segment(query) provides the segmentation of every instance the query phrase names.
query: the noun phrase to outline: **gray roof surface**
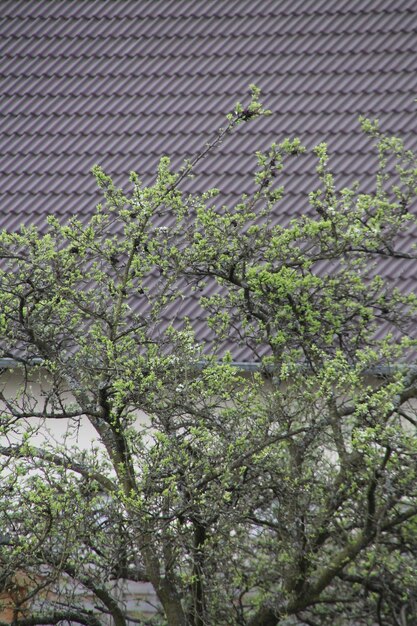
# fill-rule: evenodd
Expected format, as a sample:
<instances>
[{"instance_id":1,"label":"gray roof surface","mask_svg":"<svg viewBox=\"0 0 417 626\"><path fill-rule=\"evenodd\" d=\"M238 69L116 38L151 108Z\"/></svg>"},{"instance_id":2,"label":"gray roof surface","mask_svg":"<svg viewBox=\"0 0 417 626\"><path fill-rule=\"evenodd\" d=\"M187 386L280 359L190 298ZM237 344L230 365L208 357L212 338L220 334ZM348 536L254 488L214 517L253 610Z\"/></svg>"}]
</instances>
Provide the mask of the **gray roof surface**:
<instances>
[{"instance_id":1,"label":"gray roof surface","mask_svg":"<svg viewBox=\"0 0 417 626\"><path fill-rule=\"evenodd\" d=\"M271 117L249 124L201 166L193 188L201 191L211 186L219 187L231 203L250 185L254 151L287 136L298 135L308 147L326 138L332 157L331 163L345 184L366 180L375 163L369 143L363 138L357 120L359 114L380 118L383 128L406 138L408 147L417 148L416 106L417 84L417 6L414 0L257 0L113 0L1 0L0 7L1 102L0 185L1 207L0 228L17 229L21 223L43 225L49 212L64 219L74 214L86 217L100 198L89 170L97 162L122 185L127 183L129 170L137 170L145 181L151 181L159 158L167 153L177 165L202 147L252 81L262 88L264 103L275 112ZM307 206L305 191L313 180L311 159L295 164L297 175L288 178L286 199L275 219L282 224ZM409 289L416 282L408 262L390 264L380 270ZM188 298L183 307L203 339L206 335L197 301ZM234 346L234 357L239 362L251 358L245 347Z\"/></svg>"}]
</instances>

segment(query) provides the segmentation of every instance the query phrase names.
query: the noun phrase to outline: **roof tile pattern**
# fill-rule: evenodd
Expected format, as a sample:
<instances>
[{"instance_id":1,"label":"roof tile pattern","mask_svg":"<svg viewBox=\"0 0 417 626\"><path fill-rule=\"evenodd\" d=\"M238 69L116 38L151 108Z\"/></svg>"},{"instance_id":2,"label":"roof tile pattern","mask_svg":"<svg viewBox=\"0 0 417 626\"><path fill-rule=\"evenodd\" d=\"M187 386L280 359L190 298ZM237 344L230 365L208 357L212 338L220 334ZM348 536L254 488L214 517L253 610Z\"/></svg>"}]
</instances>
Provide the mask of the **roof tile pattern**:
<instances>
[{"instance_id":1,"label":"roof tile pattern","mask_svg":"<svg viewBox=\"0 0 417 626\"><path fill-rule=\"evenodd\" d=\"M283 137L298 135L308 147L325 138L329 144L334 168L348 185L357 179L365 181L375 160L358 127L358 114L380 118L384 128L407 138L408 146L417 148L414 99L417 93L417 7L414 0L270 0L123 0L2 0L0 15L1 99L0 188L1 204L0 227L15 229L22 223L45 224L45 214L52 212L64 219L74 214L86 217L100 198L89 170L97 162L121 184L126 184L129 170L136 169L145 181L151 180L160 156L168 154L176 165L197 151L223 121L225 114L253 81L262 88L264 101L274 114L243 129L202 166L193 188L220 187L231 203L250 183L254 152ZM288 198L276 220L283 223L307 205L305 191L313 181L311 159L295 165L287 184ZM191 299L185 308L199 331L199 309ZM244 348L234 347L236 361L249 358ZM395 270L405 284L410 279L399 266Z\"/></svg>"}]
</instances>

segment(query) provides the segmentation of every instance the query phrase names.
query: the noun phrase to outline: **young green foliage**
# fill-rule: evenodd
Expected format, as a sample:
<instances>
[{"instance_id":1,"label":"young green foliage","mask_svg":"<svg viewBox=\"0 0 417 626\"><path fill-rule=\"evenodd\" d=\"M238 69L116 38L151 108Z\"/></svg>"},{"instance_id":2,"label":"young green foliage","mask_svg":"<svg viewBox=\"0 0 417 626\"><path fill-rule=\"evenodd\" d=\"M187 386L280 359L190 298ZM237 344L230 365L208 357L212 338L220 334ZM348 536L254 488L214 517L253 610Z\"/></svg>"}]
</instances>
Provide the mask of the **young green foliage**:
<instances>
[{"instance_id":1,"label":"young green foliage","mask_svg":"<svg viewBox=\"0 0 417 626\"><path fill-rule=\"evenodd\" d=\"M398 248L399 236L415 225L411 212L417 189L415 157L396 139L384 136L374 122L362 121L381 159L372 192L337 187L324 142L315 147L317 183L306 195L307 210L284 226L277 225L276 214L284 205L286 160L302 158L306 150L298 139L286 139L257 154L252 193L233 205L218 206L216 189L198 195L182 194L181 184L201 159L242 123L266 114L255 86L249 103L237 105L207 147L176 174L163 157L153 184L147 186L132 172L130 191L121 191L98 165L92 169L104 199L86 224L75 218L63 225L51 215L45 234L23 227L19 233L0 233L0 297L1 359L14 359L15 368L1 374L1 572L6 595L23 575L26 589L16 602L14 626L42 623L128 626L134 622L164 626L281 626L313 624L412 624L417 600L417 581L414 570L417 505L415 400L417 393L414 338L410 333L416 310L416 296L402 293L377 273L379 259L415 259L415 253ZM184 296L184 284L191 294L215 284L201 299L213 337L212 352L203 351L187 320L165 317ZM138 580L150 582L160 604L153 617L126 607L122 593ZM230 354L218 353L224 339L246 344L258 369L250 374L237 369ZM59 421L68 425L64 440L57 442L44 428ZM74 445L87 423L96 439L87 449ZM170 227L159 225L169 215Z\"/></svg>"}]
</instances>

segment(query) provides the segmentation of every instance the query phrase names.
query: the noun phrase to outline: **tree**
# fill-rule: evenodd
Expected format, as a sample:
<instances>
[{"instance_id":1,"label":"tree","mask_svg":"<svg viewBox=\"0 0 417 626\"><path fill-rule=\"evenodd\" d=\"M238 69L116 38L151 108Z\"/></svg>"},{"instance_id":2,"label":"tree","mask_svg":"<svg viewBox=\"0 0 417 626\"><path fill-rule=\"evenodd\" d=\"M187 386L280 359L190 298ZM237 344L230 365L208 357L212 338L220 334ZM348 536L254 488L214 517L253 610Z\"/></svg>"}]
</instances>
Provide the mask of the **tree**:
<instances>
[{"instance_id":1,"label":"tree","mask_svg":"<svg viewBox=\"0 0 417 626\"><path fill-rule=\"evenodd\" d=\"M215 189L196 196L181 192L181 186L197 162L241 123L265 114L255 87L248 107L238 104L210 145L177 174L171 172L167 158L161 161L154 184L147 187L132 173L132 191L125 195L98 166L93 171L105 198L86 225L75 218L66 225L49 216L46 235L29 228L0 235L2 359L13 358L23 382L16 393L8 384L7 371L3 372L1 428L2 490L0 502L2 583L7 591L19 575L25 579L25 591L15 597L14 626L42 624L213 626L260 626L334 624L411 624L416 611L417 581L414 569L417 530L416 425L413 402L417 395L417 372L412 333L417 301L413 294L403 294L377 273L381 258L415 260L415 254L398 246L399 237L415 223L409 210L417 191L416 160L399 139L384 136L374 121L362 120L363 128L375 143L380 159L373 190L364 193L357 187L338 189L329 166L325 143L315 147L318 186L309 195L310 209L284 227L276 226L272 215L285 201L285 189L279 186L287 159L301 158L306 148L296 139L272 145L266 154L259 153L253 193L232 206L217 206ZM211 354L204 353L186 319L163 323L163 311L179 298L185 286L199 294L215 339ZM45 423L66 418L73 433L85 418L98 435L90 450L39 438ZM152 583L162 608L152 617L134 615L123 605L123 584L140 580ZM235 367L229 354L219 357L216 347L227 336L250 347L259 369L246 375ZM165 213L172 217L169 229L157 226Z\"/></svg>"}]
</instances>

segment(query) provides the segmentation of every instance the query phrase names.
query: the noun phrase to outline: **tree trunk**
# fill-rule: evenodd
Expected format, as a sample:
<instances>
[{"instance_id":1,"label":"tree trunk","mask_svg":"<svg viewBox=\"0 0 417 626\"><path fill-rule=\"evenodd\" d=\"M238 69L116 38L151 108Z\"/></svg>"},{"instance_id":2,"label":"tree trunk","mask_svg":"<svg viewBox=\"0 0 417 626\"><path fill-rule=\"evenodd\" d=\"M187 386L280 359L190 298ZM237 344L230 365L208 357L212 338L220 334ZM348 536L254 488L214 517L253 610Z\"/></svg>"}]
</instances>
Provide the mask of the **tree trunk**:
<instances>
[{"instance_id":1,"label":"tree trunk","mask_svg":"<svg viewBox=\"0 0 417 626\"><path fill-rule=\"evenodd\" d=\"M178 596L176 592L171 588L171 585L165 583L164 585L157 590L157 594L162 604L168 624L170 626L187 626L187 621Z\"/></svg>"}]
</instances>

